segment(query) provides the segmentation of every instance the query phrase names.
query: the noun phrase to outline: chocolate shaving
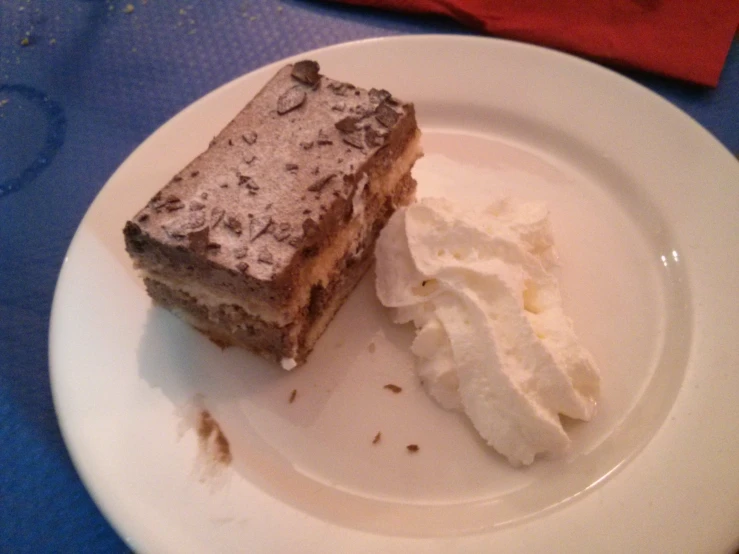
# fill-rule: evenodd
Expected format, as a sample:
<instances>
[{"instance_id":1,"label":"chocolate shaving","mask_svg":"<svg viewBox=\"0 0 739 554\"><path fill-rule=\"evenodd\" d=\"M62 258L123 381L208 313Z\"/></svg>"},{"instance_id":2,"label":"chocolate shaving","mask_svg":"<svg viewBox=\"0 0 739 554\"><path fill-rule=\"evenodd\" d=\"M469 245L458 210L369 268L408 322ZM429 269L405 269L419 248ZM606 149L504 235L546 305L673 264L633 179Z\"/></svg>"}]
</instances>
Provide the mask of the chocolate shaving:
<instances>
[{"instance_id":1,"label":"chocolate shaving","mask_svg":"<svg viewBox=\"0 0 739 554\"><path fill-rule=\"evenodd\" d=\"M257 141L258 135L255 131L250 130L242 134L242 138L247 145L252 145Z\"/></svg>"},{"instance_id":2,"label":"chocolate shaving","mask_svg":"<svg viewBox=\"0 0 739 554\"><path fill-rule=\"evenodd\" d=\"M330 89L335 95L340 96L346 96L347 92L347 84L339 82L332 82L328 84L329 91Z\"/></svg>"},{"instance_id":3,"label":"chocolate shaving","mask_svg":"<svg viewBox=\"0 0 739 554\"><path fill-rule=\"evenodd\" d=\"M187 236L190 248L196 253L204 253L209 245L209 227L206 226L199 230L189 233Z\"/></svg>"},{"instance_id":4,"label":"chocolate shaving","mask_svg":"<svg viewBox=\"0 0 739 554\"><path fill-rule=\"evenodd\" d=\"M331 174L324 175L320 177L309 186L307 190L313 192L317 192L322 190L329 181L335 177L336 173L329 173Z\"/></svg>"},{"instance_id":5,"label":"chocolate shaving","mask_svg":"<svg viewBox=\"0 0 739 554\"><path fill-rule=\"evenodd\" d=\"M157 193L150 202L151 207L155 209L157 212L164 208L168 211L175 211L184 208L184 204L177 196L171 195L167 196L166 198L162 198L161 194Z\"/></svg>"},{"instance_id":6,"label":"chocolate shaving","mask_svg":"<svg viewBox=\"0 0 739 554\"><path fill-rule=\"evenodd\" d=\"M211 220L210 227L214 229L223 218L225 214L225 212L222 208L214 207L211 212Z\"/></svg>"},{"instance_id":7,"label":"chocolate shaving","mask_svg":"<svg viewBox=\"0 0 739 554\"><path fill-rule=\"evenodd\" d=\"M402 388L394 384L386 384L383 388L391 391L396 394L400 393L402 390Z\"/></svg>"},{"instance_id":8,"label":"chocolate shaving","mask_svg":"<svg viewBox=\"0 0 739 554\"><path fill-rule=\"evenodd\" d=\"M272 234L277 241L281 242L285 240L290 236L291 232L291 225L287 221L276 226L272 230Z\"/></svg>"},{"instance_id":9,"label":"chocolate shaving","mask_svg":"<svg viewBox=\"0 0 739 554\"><path fill-rule=\"evenodd\" d=\"M380 124L387 128L391 128L396 123L399 118L399 116L385 101L376 108L375 113L375 117Z\"/></svg>"},{"instance_id":10,"label":"chocolate shaving","mask_svg":"<svg viewBox=\"0 0 739 554\"><path fill-rule=\"evenodd\" d=\"M162 225L166 233L174 238L181 239L205 225L205 215L201 212L190 212L167 225Z\"/></svg>"},{"instance_id":11,"label":"chocolate shaving","mask_svg":"<svg viewBox=\"0 0 739 554\"><path fill-rule=\"evenodd\" d=\"M291 76L302 83L313 86L317 84L320 80L319 70L320 70L319 64L311 60L303 60L294 64L292 69Z\"/></svg>"},{"instance_id":12,"label":"chocolate shaving","mask_svg":"<svg viewBox=\"0 0 739 554\"><path fill-rule=\"evenodd\" d=\"M369 97L372 102L378 104L383 102L391 98L391 93L383 89L379 89L371 88L369 91Z\"/></svg>"},{"instance_id":13,"label":"chocolate shaving","mask_svg":"<svg viewBox=\"0 0 739 554\"><path fill-rule=\"evenodd\" d=\"M260 188L258 184L250 177L246 177L244 181L243 181L245 188L251 191L255 192L259 190Z\"/></svg>"},{"instance_id":14,"label":"chocolate shaving","mask_svg":"<svg viewBox=\"0 0 739 554\"><path fill-rule=\"evenodd\" d=\"M370 126L365 130L365 134L364 136L366 145L371 148L384 144L384 136L377 132L374 128Z\"/></svg>"},{"instance_id":15,"label":"chocolate shaving","mask_svg":"<svg viewBox=\"0 0 739 554\"><path fill-rule=\"evenodd\" d=\"M278 98L277 105L277 112L279 115L283 115L302 106L306 99L306 92L301 86L297 85L289 89Z\"/></svg>"},{"instance_id":16,"label":"chocolate shaving","mask_svg":"<svg viewBox=\"0 0 739 554\"><path fill-rule=\"evenodd\" d=\"M176 211L184 208L184 203L178 198L174 197L170 197L170 199L165 203L164 208L169 212Z\"/></svg>"},{"instance_id":17,"label":"chocolate shaving","mask_svg":"<svg viewBox=\"0 0 739 554\"><path fill-rule=\"evenodd\" d=\"M224 222L224 226L233 232L237 235L242 235L242 226L241 221L237 218L233 216L227 216Z\"/></svg>"},{"instance_id":18,"label":"chocolate shaving","mask_svg":"<svg viewBox=\"0 0 739 554\"><path fill-rule=\"evenodd\" d=\"M271 252L265 247L259 252L258 261L262 263L269 264L273 264L273 256Z\"/></svg>"},{"instance_id":19,"label":"chocolate shaving","mask_svg":"<svg viewBox=\"0 0 739 554\"><path fill-rule=\"evenodd\" d=\"M316 141L318 145L331 145L334 143L333 142L328 136L321 128L318 133L318 136Z\"/></svg>"},{"instance_id":20,"label":"chocolate shaving","mask_svg":"<svg viewBox=\"0 0 739 554\"><path fill-rule=\"evenodd\" d=\"M364 149L364 141L363 137L361 133L357 131L342 135L342 140L346 143L356 148L360 149Z\"/></svg>"},{"instance_id":21,"label":"chocolate shaving","mask_svg":"<svg viewBox=\"0 0 739 554\"><path fill-rule=\"evenodd\" d=\"M340 120L335 123L336 128L343 133L350 133L354 132L357 128L357 123L359 122L359 118L351 116L347 116Z\"/></svg>"},{"instance_id":22,"label":"chocolate shaving","mask_svg":"<svg viewBox=\"0 0 739 554\"><path fill-rule=\"evenodd\" d=\"M272 221L272 218L269 216L264 216L260 217L254 217L250 220L249 227L249 240L253 241L265 232Z\"/></svg>"}]
</instances>

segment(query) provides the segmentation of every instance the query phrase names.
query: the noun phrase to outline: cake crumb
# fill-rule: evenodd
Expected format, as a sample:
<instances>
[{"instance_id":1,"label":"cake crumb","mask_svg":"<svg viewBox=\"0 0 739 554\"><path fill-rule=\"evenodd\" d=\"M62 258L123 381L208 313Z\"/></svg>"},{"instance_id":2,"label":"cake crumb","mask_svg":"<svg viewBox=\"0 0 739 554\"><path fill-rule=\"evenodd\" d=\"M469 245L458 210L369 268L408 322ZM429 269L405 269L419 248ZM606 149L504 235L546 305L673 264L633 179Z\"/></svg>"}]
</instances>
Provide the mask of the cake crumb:
<instances>
[{"instance_id":1,"label":"cake crumb","mask_svg":"<svg viewBox=\"0 0 739 554\"><path fill-rule=\"evenodd\" d=\"M295 389L293 389L290 395L289 399L289 403L291 403L291 404L295 401L297 394L297 390Z\"/></svg>"},{"instance_id":2,"label":"cake crumb","mask_svg":"<svg viewBox=\"0 0 739 554\"><path fill-rule=\"evenodd\" d=\"M122 11L127 14L131 14L135 9L134 5L129 3L124 7Z\"/></svg>"},{"instance_id":3,"label":"cake crumb","mask_svg":"<svg viewBox=\"0 0 739 554\"><path fill-rule=\"evenodd\" d=\"M394 384L386 384L383 388L391 391L396 394L400 393L402 390L402 388Z\"/></svg>"},{"instance_id":4,"label":"cake crumb","mask_svg":"<svg viewBox=\"0 0 739 554\"><path fill-rule=\"evenodd\" d=\"M206 335L209 340L218 347L222 350L224 350L230 346L231 346L231 344L227 342L211 336Z\"/></svg>"},{"instance_id":5,"label":"cake crumb","mask_svg":"<svg viewBox=\"0 0 739 554\"><path fill-rule=\"evenodd\" d=\"M374 353L376 349L376 346L374 342L371 342L368 347L368 351L371 353Z\"/></svg>"},{"instance_id":6,"label":"cake crumb","mask_svg":"<svg viewBox=\"0 0 739 554\"><path fill-rule=\"evenodd\" d=\"M378 431L376 435L374 437L372 441L372 443L373 445L378 443L381 439L381 432Z\"/></svg>"},{"instance_id":7,"label":"cake crumb","mask_svg":"<svg viewBox=\"0 0 739 554\"><path fill-rule=\"evenodd\" d=\"M204 452L208 452L213 461L227 465L231 462L232 458L229 442L223 433L217 421L212 416L208 410L201 410L197 430L201 446Z\"/></svg>"},{"instance_id":8,"label":"cake crumb","mask_svg":"<svg viewBox=\"0 0 739 554\"><path fill-rule=\"evenodd\" d=\"M416 444L410 444L406 447L408 451L414 453L418 451L419 450L419 446Z\"/></svg>"},{"instance_id":9,"label":"cake crumb","mask_svg":"<svg viewBox=\"0 0 739 554\"><path fill-rule=\"evenodd\" d=\"M30 41L29 37L23 37L20 42L20 45L23 47L29 46L30 45Z\"/></svg>"}]
</instances>

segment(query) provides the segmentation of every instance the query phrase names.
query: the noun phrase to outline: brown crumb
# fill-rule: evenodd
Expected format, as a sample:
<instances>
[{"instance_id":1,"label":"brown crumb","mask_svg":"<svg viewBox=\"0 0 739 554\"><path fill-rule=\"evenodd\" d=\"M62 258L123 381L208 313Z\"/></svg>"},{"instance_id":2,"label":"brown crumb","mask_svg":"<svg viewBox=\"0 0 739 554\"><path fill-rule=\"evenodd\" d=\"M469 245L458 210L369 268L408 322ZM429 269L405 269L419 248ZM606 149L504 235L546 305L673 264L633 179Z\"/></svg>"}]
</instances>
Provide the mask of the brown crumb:
<instances>
[{"instance_id":1,"label":"brown crumb","mask_svg":"<svg viewBox=\"0 0 739 554\"><path fill-rule=\"evenodd\" d=\"M381 432L378 431L376 435L374 437L372 441L372 444L377 444L381 439Z\"/></svg>"},{"instance_id":2,"label":"brown crumb","mask_svg":"<svg viewBox=\"0 0 739 554\"><path fill-rule=\"evenodd\" d=\"M227 342L211 336L206 335L208 339L222 350L224 350L229 347L231 346L231 344Z\"/></svg>"},{"instance_id":3,"label":"brown crumb","mask_svg":"<svg viewBox=\"0 0 739 554\"><path fill-rule=\"evenodd\" d=\"M402 388L394 384L388 384L383 387L383 388L391 391L396 394L400 393L402 390Z\"/></svg>"},{"instance_id":4,"label":"brown crumb","mask_svg":"<svg viewBox=\"0 0 739 554\"><path fill-rule=\"evenodd\" d=\"M374 353L376 349L376 346L374 342L373 342L369 344L368 349L370 353Z\"/></svg>"},{"instance_id":5,"label":"brown crumb","mask_svg":"<svg viewBox=\"0 0 739 554\"><path fill-rule=\"evenodd\" d=\"M20 42L20 44L22 47L29 46L30 44L30 39L27 37L23 37Z\"/></svg>"},{"instance_id":6,"label":"brown crumb","mask_svg":"<svg viewBox=\"0 0 739 554\"><path fill-rule=\"evenodd\" d=\"M134 5L129 3L123 9L123 13L130 14L135 10L135 9Z\"/></svg>"},{"instance_id":7,"label":"brown crumb","mask_svg":"<svg viewBox=\"0 0 739 554\"><path fill-rule=\"evenodd\" d=\"M289 403L293 403L295 401L297 394L297 390L295 389L293 389L290 395L289 399Z\"/></svg>"},{"instance_id":8,"label":"brown crumb","mask_svg":"<svg viewBox=\"0 0 739 554\"><path fill-rule=\"evenodd\" d=\"M419 450L419 446L416 444L410 444L406 447L409 452L413 452L414 453L418 451Z\"/></svg>"},{"instance_id":9,"label":"brown crumb","mask_svg":"<svg viewBox=\"0 0 739 554\"><path fill-rule=\"evenodd\" d=\"M202 448L206 451L210 450L209 441L213 440L212 450L210 453L214 461L226 465L230 463L232 459L229 442L223 433L218 423L212 416L208 410L201 410L197 431Z\"/></svg>"}]
</instances>

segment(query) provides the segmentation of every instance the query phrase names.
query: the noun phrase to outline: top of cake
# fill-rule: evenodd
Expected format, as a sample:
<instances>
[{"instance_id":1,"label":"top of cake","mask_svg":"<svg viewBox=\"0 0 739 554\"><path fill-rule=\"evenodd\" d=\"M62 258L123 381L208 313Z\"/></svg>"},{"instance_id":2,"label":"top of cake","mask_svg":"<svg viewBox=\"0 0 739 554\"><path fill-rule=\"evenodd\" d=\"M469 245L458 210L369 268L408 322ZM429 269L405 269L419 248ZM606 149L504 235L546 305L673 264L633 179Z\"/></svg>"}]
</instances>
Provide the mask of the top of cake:
<instances>
[{"instance_id":1,"label":"top of cake","mask_svg":"<svg viewBox=\"0 0 739 554\"><path fill-rule=\"evenodd\" d=\"M401 103L384 90L365 90L320 75L318 63L306 60L282 68L257 95L213 141L208 149L174 177L134 218L135 224L157 241L174 246L183 246L200 253L222 266L261 281L270 281L291 263L295 252L310 244L311 235L336 201L355 205L369 176L362 170L365 162L388 143L391 134L405 115L414 113L412 104Z\"/></svg>"}]
</instances>

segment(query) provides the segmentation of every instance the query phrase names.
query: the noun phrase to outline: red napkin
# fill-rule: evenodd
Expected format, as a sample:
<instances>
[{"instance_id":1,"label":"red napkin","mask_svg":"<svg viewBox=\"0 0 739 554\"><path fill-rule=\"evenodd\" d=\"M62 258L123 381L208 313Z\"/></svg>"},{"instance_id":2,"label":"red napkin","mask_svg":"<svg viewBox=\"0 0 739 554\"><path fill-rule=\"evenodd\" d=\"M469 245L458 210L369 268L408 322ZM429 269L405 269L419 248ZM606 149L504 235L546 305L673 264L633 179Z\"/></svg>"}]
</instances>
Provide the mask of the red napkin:
<instances>
[{"instance_id":1,"label":"red napkin","mask_svg":"<svg viewBox=\"0 0 739 554\"><path fill-rule=\"evenodd\" d=\"M709 86L716 86L730 46L739 25L739 0L335 0L341 2L407 12L440 14L451 17L466 25L491 34L544 45L594 58L618 66L636 68Z\"/></svg>"}]
</instances>

